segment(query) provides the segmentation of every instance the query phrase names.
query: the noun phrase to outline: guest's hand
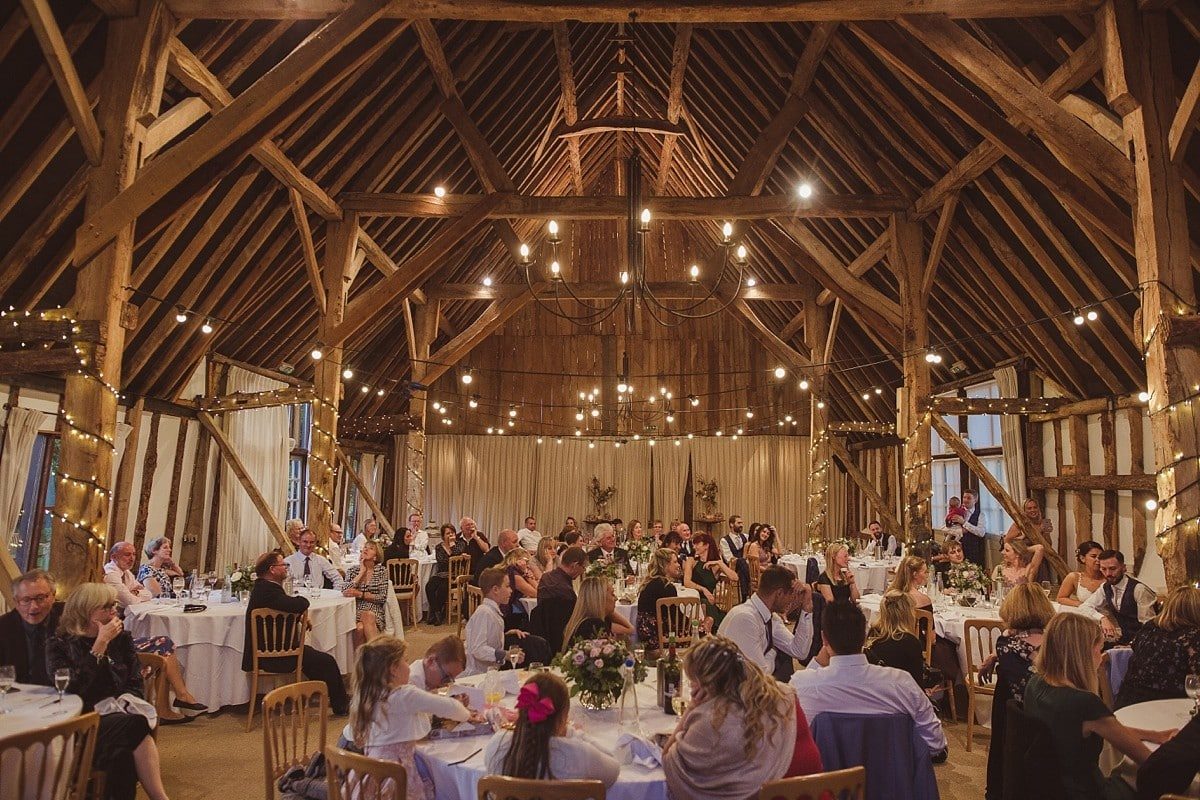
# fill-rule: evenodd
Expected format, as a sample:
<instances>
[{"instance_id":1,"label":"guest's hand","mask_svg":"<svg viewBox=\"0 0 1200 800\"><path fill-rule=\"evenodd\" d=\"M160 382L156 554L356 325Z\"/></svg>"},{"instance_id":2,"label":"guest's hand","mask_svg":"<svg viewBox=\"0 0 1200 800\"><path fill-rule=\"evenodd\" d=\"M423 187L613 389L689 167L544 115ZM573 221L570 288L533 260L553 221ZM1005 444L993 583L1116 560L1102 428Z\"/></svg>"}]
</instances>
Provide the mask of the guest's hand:
<instances>
[{"instance_id":1,"label":"guest's hand","mask_svg":"<svg viewBox=\"0 0 1200 800\"><path fill-rule=\"evenodd\" d=\"M808 584L803 582L799 582L796 587L791 611L798 609L811 613L813 608L812 587Z\"/></svg>"},{"instance_id":2,"label":"guest's hand","mask_svg":"<svg viewBox=\"0 0 1200 800\"><path fill-rule=\"evenodd\" d=\"M712 560L705 563L705 568L710 570L710 571L714 569L714 567L719 567L724 566L724 562L719 560Z\"/></svg>"},{"instance_id":3,"label":"guest's hand","mask_svg":"<svg viewBox=\"0 0 1200 800\"><path fill-rule=\"evenodd\" d=\"M97 642L106 645L115 639L123 630L123 623L121 619L114 616L109 622L100 626L97 638Z\"/></svg>"},{"instance_id":4,"label":"guest's hand","mask_svg":"<svg viewBox=\"0 0 1200 800\"><path fill-rule=\"evenodd\" d=\"M979 679L981 683L992 684L994 672L997 664L997 658L994 654L989 656L981 666L979 670Z\"/></svg>"},{"instance_id":5,"label":"guest's hand","mask_svg":"<svg viewBox=\"0 0 1200 800\"><path fill-rule=\"evenodd\" d=\"M844 570L844 578L848 585L853 585L856 583L856 573L852 570Z\"/></svg>"},{"instance_id":6,"label":"guest's hand","mask_svg":"<svg viewBox=\"0 0 1200 800\"><path fill-rule=\"evenodd\" d=\"M823 667L828 667L832 653L832 652L828 645L823 645L819 652L814 658L814 660Z\"/></svg>"},{"instance_id":7,"label":"guest's hand","mask_svg":"<svg viewBox=\"0 0 1200 800\"><path fill-rule=\"evenodd\" d=\"M506 635L514 635L518 638L526 638L528 635L528 633L522 630L518 629L513 629L506 632Z\"/></svg>"},{"instance_id":8,"label":"guest's hand","mask_svg":"<svg viewBox=\"0 0 1200 800\"><path fill-rule=\"evenodd\" d=\"M693 685L691 692L690 700L688 704L689 709L699 705L706 701L708 697L706 690L702 687Z\"/></svg>"},{"instance_id":9,"label":"guest's hand","mask_svg":"<svg viewBox=\"0 0 1200 800\"><path fill-rule=\"evenodd\" d=\"M1141 738L1145 741L1160 745L1165 743L1171 739L1178 731L1178 729L1170 729L1157 731L1147 730L1142 732Z\"/></svg>"}]
</instances>

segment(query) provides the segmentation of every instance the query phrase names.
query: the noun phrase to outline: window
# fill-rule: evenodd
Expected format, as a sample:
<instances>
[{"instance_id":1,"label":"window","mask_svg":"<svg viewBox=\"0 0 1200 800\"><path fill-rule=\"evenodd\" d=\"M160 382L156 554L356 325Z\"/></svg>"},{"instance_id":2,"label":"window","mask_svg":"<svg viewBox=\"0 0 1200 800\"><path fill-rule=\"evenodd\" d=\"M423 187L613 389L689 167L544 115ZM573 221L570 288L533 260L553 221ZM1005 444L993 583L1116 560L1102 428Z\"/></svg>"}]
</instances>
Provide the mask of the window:
<instances>
[{"instance_id":1,"label":"window","mask_svg":"<svg viewBox=\"0 0 1200 800\"><path fill-rule=\"evenodd\" d=\"M311 437L311 404L288 405L290 435L292 444L289 460L286 507L286 519L306 519L308 478L308 460Z\"/></svg>"},{"instance_id":2,"label":"window","mask_svg":"<svg viewBox=\"0 0 1200 800\"><path fill-rule=\"evenodd\" d=\"M981 520L990 534L1003 534L1011 523L1010 519L999 503L981 482L979 488L979 505L981 509ZM980 456L979 458L992 476L1003 485L1005 481L1004 462L1002 455Z\"/></svg>"},{"instance_id":3,"label":"window","mask_svg":"<svg viewBox=\"0 0 1200 800\"><path fill-rule=\"evenodd\" d=\"M352 534L358 530L358 519L357 514L359 502L359 491L356 483L347 477L346 482L347 489L346 496L346 505L343 528L345 534ZM350 459L352 468L356 474L360 474L362 459L362 454L351 454Z\"/></svg>"},{"instance_id":4,"label":"window","mask_svg":"<svg viewBox=\"0 0 1200 800\"><path fill-rule=\"evenodd\" d=\"M29 474L22 497L22 507L9 541L9 552L20 569L49 568L52 527L49 512L56 502L56 481L60 451L60 439L57 433L39 433L34 443Z\"/></svg>"},{"instance_id":5,"label":"window","mask_svg":"<svg viewBox=\"0 0 1200 800\"><path fill-rule=\"evenodd\" d=\"M947 507L949 497L959 495L961 482L961 463L958 458L936 459L931 466L933 495L932 499L934 511L932 515L933 527L940 527L944 520L944 514Z\"/></svg>"},{"instance_id":6,"label":"window","mask_svg":"<svg viewBox=\"0 0 1200 800\"><path fill-rule=\"evenodd\" d=\"M973 449L1001 447L1000 415L970 415L967 420L967 434L968 442ZM966 389L966 397L977 398L999 399L998 385L994 382L979 385Z\"/></svg>"},{"instance_id":7,"label":"window","mask_svg":"<svg viewBox=\"0 0 1200 800\"><path fill-rule=\"evenodd\" d=\"M950 496L960 496L962 490L971 489L977 491L981 513L980 522L990 534L1001 534L1007 529L1010 519L998 502L934 431L932 435L932 524L937 528L943 524ZM999 415L944 416L948 425L957 431L988 471L1003 485L1005 480ZM974 398L999 398L999 390L995 380L968 387L965 391L948 393L940 396L963 396Z\"/></svg>"},{"instance_id":8,"label":"window","mask_svg":"<svg viewBox=\"0 0 1200 800\"><path fill-rule=\"evenodd\" d=\"M952 452L936 431L931 431L931 453L934 457L941 455L952 454ZM942 415L948 426L955 430L959 430L959 417L955 415ZM938 396L947 397L953 397L956 393L950 392Z\"/></svg>"}]
</instances>

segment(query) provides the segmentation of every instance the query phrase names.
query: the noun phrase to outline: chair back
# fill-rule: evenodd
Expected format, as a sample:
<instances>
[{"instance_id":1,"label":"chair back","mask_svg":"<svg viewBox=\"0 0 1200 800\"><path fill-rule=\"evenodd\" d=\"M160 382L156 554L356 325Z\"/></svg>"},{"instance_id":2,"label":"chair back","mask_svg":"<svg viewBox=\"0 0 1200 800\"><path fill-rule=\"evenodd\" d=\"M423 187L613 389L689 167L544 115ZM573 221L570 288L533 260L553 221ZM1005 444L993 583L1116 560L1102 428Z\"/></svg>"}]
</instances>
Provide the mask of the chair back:
<instances>
[{"instance_id":1,"label":"chair back","mask_svg":"<svg viewBox=\"0 0 1200 800\"><path fill-rule=\"evenodd\" d=\"M478 800L606 800L606 790L603 783L597 780L540 780L522 779L496 775L482 777L478 783L477 796Z\"/></svg>"},{"instance_id":2,"label":"chair back","mask_svg":"<svg viewBox=\"0 0 1200 800\"><path fill-rule=\"evenodd\" d=\"M165 707L169 698L166 693L168 689L165 669L167 660L162 656L152 653L138 653L138 658L142 673L144 697L158 708Z\"/></svg>"},{"instance_id":3,"label":"chair back","mask_svg":"<svg viewBox=\"0 0 1200 800\"><path fill-rule=\"evenodd\" d=\"M907 714L855 714L826 712L816 715L811 721L811 731L821 755L822 764L829 770L840 770L862 766L868 774L889 776L888 780L873 781L865 786L864 800L938 800L939 796L929 749L918 733L911 717Z\"/></svg>"},{"instance_id":4,"label":"chair back","mask_svg":"<svg viewBox=\"0 0 1200 800\"><path fill-rule=\"evenodd\" d=\"M751 557L746 559L749 567L750 583L749 590L750 594L757 592L762 572L762 562L760 558L756 557Z\"/></svg>"},{"instance_id":5,"label":"chair back","mask_svg":"<svg viewBox=\"0 0 1200 800\"><path fill-rule=\"evenodd\" d=\"M979 668L988 657L995 653L996 642L1004 630L1004 624L998 619L969 619L964 622L964 648L966 652L966 677L969 685L975 681Z\"/></svg>"},{"instance_id":6,"label":"chair back","mask_svg":"<svg viewBox=\"0 0 1200 800\"><path fill-rule=\"evenodd\" d=\"M926 666L932 666L931 660L933 647L936 640L935 618L932 612L924 609L916 609L917 637L923 642L924 652L924 659Z\"/></svg>"},{"instance_id":7,"label":"chair back","mask_svg":"<svg viewBox=\"0 0 1200 800\"><path fill-rule=\"evenodd\" d=\"M250 617L253 669L258 672L260 659L293 656L297 658L297 673L301 669L300 664L302 659L308 624L307 612L297 614L265 608L251 610Z\"/></svg>"},{"instance_id":8,"label":"chair back","mask_svg":"<svg viewBox=\"0 0 1200 800\"><path fill-rule=\"evenodd\" d=\"M469 585L470 575L459 575L450 580L447 601L447 609L446 620L448 624L457 624L457 633L461 637L465 621L463 613L466 589Z\"/></svg>"},{"instance_id":9,"label":"chair back","mask_svg":"<svg viewBox=\"0 0 1200 800\"><path fill-rule=\"evenodd\" d=\"M404 800L407 796L407 771L402 765L394 761L386 761L352 753L331 745L325 747L328 800Z\"/></svg>"},{"instance_id":10,"label":"chair back","mask_svg":"<svg viewBox=\"0 0 1200 800\"><path fill-rule=\"evenodd\" d=\"M1111 709L1114 705L1114 700L1119 692L1126 676L1133 653L1132 648L1126 647L1114 647L1104 652L1099 672L1099 684L1101 697Z\"/></svg>"},{"instance_id":11,"label":"chair back","mask_svg":"<svg viewBox=\"0 0 1200 800\"><path fill-rule=\"evenodd\" d=\"M89 713L27 732L0 739L0 796L22 798L52 798L64 800L84 800L92 770L93 755L98 736L99 714Z\"/></svg>"},{"instance_id":12,"label":"chair back","mask_svg":"<svg viewBox=\"0 0 1200 800\"><path fill-rule=\"evenodd\" d=\"M666 597L656 600L656 616L658 624L658 648L665 651L670 636L674 634L678 647L688 647L692 642L692 620L704 621L704 606L700 599L695 597Z\"/></svg>"},{"instance_id":13,"label":"chair back","mask_svg":"<svg viewBox=\"0 0 1200 800\"><path fill-rule=\"evenodd\" d=\"M329 709L328 691L324 681L304 681L275 689L266 695L262 701L264 754L265 800L275 800L277 780L294 767L306 767L314 754L321 752L325 742Z\"/></svg>"},{"instance_id":14,"label":"chair back","mask_svg":"<svg viewBox=\"0 0 1200 800\"><path fill-rule=\"evenodd\" d=\"M468 620L482 602L483 598L482 590L478 586L473 586L468 583L465 586L466 598L467 602L466 607L466 617Z\"/></svg>"},{"instance_id":15,"label":"chair back","mask_svg":"<svg viewBox=\"0 0 1200 800\"><path fill-rule=\"evenodd\" d=\"M855 767L846 769L766 782L760 790L759 800L861 800L865 797L866 771L863 767Z\"/></svg>"},{"instance_id":16,"label":"chair back","mask_svg":"<svg viewBox=\"0 0 1200 800\"><path fill-rule=\"evenodd\" d=\"M816 583L820 576L821 572L818 561L815 557L809 557L806 562L806 568L804 582L811 584Z\"/></svg>"},{"instance_id":17,"label":"chair back","mask_svg":"<svg viewBox=\"0 0 1200 800\"><path fill-rule=\"evenodd\" d=\"M419 562L414 558L400 559L394 558L387 560L386 564L390 580L395 589L398 599L408 599L417 592L419 580Z\"/></svg>"},{"instance_id":18,"label":"chair back","mask_svg":"<svg viewBox=\"0 0 1200 800\"><path fill-rule=\"evenodd\" d=\"M449 557L449 566L448 581L451 586L455 585L457 578L462 577L470 578L470 555L465 553L460 555Z\"/></svg>"},{"instance_id":19,"label":"chair back","mask_svg":"<svg viewBox=\"0 0 1200 800\"><path fill-rule=\"evenodd\" d=\"M385 614L385 633L402 639L405 638L403 617L394 585L389 581L386 587ZM410 607L414 600L409 597Z\"/></svg>"},{"instance_id":20,"label":"chair back","mask_svg":"<svg viewBox=\"0 0 1200 800\"><path fill-rule=\"evenodd\" d=\"M726 613L740 602L738 583L732 581L723 579L718 582L716 589L714 593L715 605Z\"/></svg>"},{"instance_id":21,"label":"chair back","mask_svg":"<svg viewBox=\"0 0 1200 800\"><path fill-rule=\"evenodd\" d=\"M1059 760L1052 735L1045 723L1025 712L1022 704L1015 700L1008 700L1005 717L1005 736L1003 744L1003 800L1056 800L1065 796L1065 790L1060 779Z\"/></svg>"}]
</instances>

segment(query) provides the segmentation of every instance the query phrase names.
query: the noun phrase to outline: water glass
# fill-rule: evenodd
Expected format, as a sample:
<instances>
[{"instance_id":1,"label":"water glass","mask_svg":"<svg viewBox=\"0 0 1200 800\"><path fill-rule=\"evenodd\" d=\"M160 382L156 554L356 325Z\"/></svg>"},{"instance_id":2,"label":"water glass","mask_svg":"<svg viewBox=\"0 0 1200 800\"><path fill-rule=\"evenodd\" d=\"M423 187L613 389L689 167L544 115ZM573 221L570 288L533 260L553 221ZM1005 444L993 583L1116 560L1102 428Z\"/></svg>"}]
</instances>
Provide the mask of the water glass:
<instances>
[{"instance_id":1,"label":"water glass","mask_svg":"<svg viewBox=\"0 0 1200 800\"><path fill-rule=\"evenodd\" d=\"M1190 674L1185 677L1184 686L1185 694L1194 701L1190 714L1195 717L1200 711L1200 674Z\"/></svg>"},{"instance_id":2,"label":"water glass","mask_svg":"<svg viewBox=\"0 0 1200 800\"><path fill-rule=\"evenodd\" d=\"M69 668L59 668L55 670L54 677L55 688L58 692L58 702L61 702L64 694L70 683L71 675Z\"/></svg>"},{"instance_id":3,"label":"water glass","mask_svg":"<svg viewBox=\"0 0 1200 800\"><path fill-rule=\"evenodd\" d=\"M186 579L182 576L176 576L172 578L172 587L174 596L176 599L181 601L183 597L183 593L186 586Z\"/></svg>"},{"instance_id":4,"label":"water glass","mask_svg":"<svg viewBox=\"0 0 1200 800\"><path fill-rule=\"evenodd\" d=\"M7 697L7 693L12 687L16 679L15 666L11 665L0 666L0 714L5 714L9 712Z\"/></svg>"}]
</instances>

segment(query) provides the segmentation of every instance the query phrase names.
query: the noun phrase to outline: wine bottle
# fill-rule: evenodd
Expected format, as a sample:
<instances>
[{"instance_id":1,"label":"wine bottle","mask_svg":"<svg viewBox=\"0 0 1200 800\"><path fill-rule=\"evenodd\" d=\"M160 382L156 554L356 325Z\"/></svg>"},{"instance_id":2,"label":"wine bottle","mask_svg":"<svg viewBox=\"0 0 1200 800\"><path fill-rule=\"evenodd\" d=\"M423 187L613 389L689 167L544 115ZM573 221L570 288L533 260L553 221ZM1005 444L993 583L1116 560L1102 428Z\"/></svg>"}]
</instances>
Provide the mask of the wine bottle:
<instances>
[{"instance_id":1,"label":"wine bottle","mask_svg":"<svg viewBox=\"0 0 1200 800\"><path fill-rule=\"evenodd\" d=\"M673 704L673 698L681 691L682 677L681 665L677 656L675 636L672 634L669 639L668 656L664 659L660 659L659 674L659 679L661 691L661 704L665 714L672 715L676 714Z\"/></svg>"}]
</instances>

